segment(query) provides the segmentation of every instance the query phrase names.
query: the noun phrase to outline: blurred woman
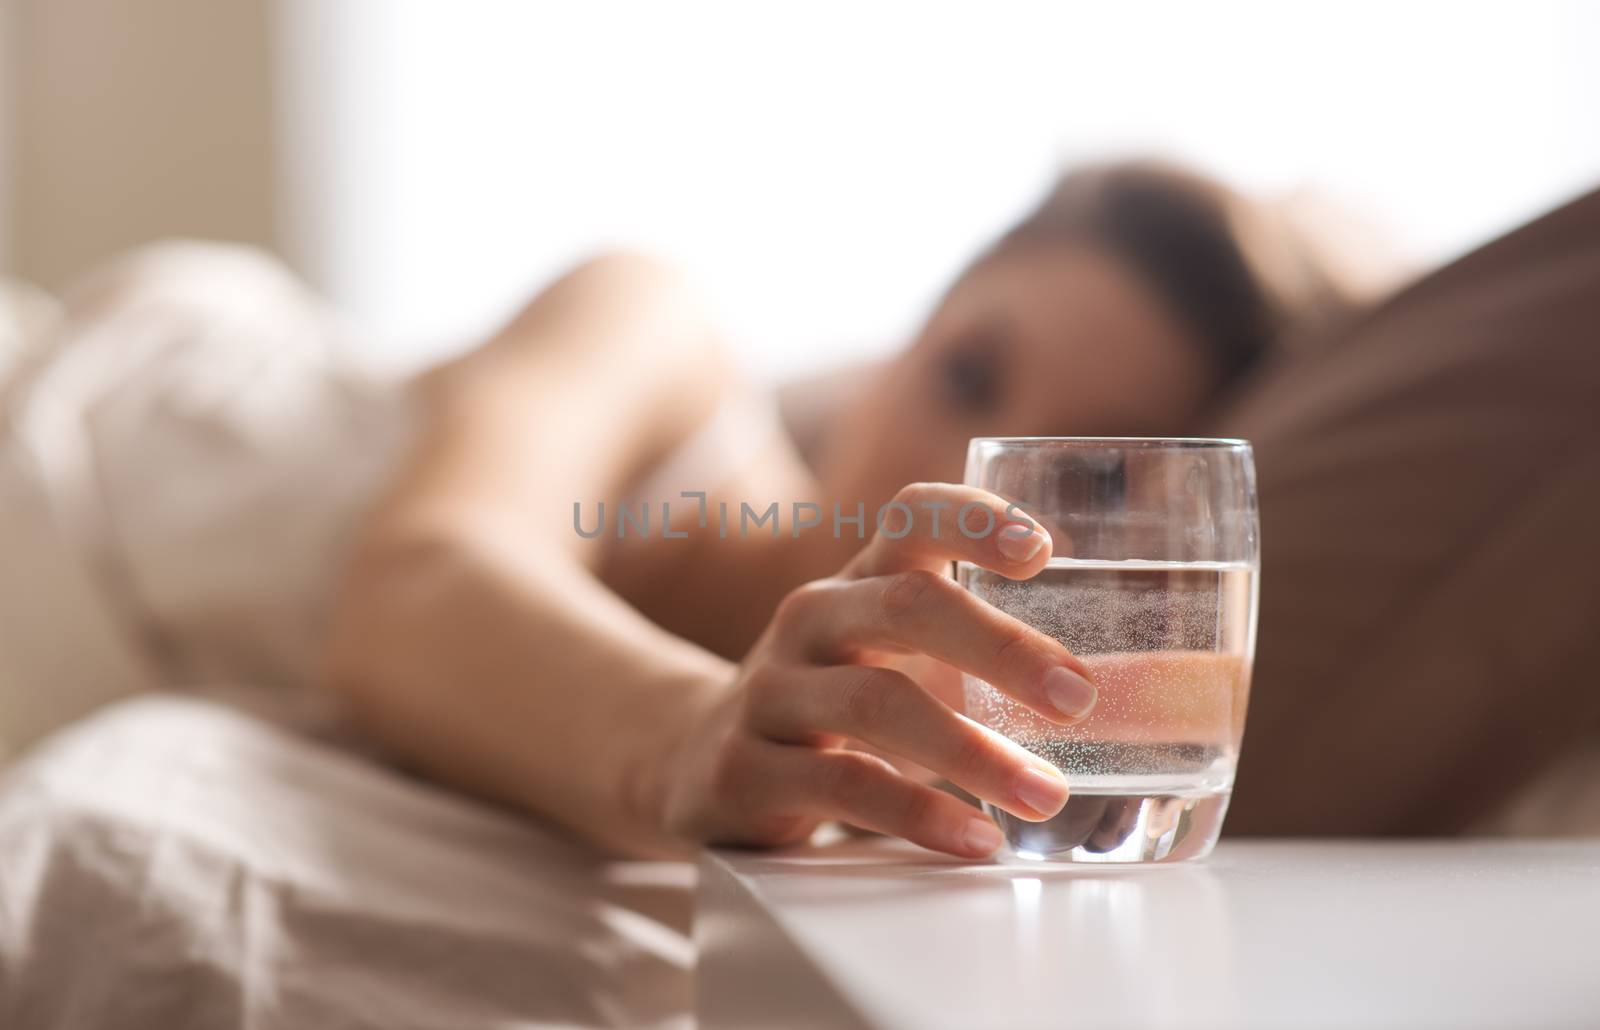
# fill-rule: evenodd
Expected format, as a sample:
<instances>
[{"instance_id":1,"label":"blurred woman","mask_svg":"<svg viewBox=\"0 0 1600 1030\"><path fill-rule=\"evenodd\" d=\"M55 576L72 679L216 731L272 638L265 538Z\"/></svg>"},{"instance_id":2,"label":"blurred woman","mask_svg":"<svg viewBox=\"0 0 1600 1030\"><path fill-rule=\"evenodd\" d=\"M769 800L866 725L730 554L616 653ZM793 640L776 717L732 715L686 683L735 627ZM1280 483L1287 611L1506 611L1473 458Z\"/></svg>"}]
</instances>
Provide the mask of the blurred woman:
<instances>
[{"instance_id":1,"label":"blurred woman","mask_svg":"<svg viewBox=\"0 0 1600 1030\"><path fill-rule=\"evenodd\" d=\"M925 785L919 767L1025 818L1047 818L1064 804L1067 784L1054 768L957 716L956 671L974 671L1052 719L1079 719L1095 701L1084 667L1058 644L955 590L946 570L959 557L1020 577L1037 573L1052 551L1045 532L970 540L951 521L967 503L1004 509L997 498L957 486L967 438L982 435L1180 435L1188 432L1297 325L1337 316L1351 296L1285 222L1216 183L1175 167L1134 163L1074 170L954 281L912 343L893 360L785 390L780 406L740 382L699 304L672 271L635 256L600 257L563 276L482 347L397 389L347 366L338 321L270 260L235 249L180 243L149 248L92 277L68 296L53 324L1 345L7 430L0 442L0 547L13 589L0 591L0 737L14 747L116 695L153 686L219 689L306 726L342 706L393 756L474 794L513 804L625 853L669 851L697 841L783 842L835 818L965 856L988 853L999 839L976 810ZM874 534L874 514L896 497L920 515L908 534ZM776 501L782 522L726 534L720 513L765 512ZM654 532L617 533L620 508L655 513Z\"/></svg>"},{"instance_id":2,"label":"blurred woman","mask_svg":"<svg viewBox=\"0 0 1600 1030\"><path fill-rule=\"evenodd\" d=\"M957 278L911 345L889 363L787 395L787 426L738 382L702 311L671 272L635 257L607 257L580 267L544 291L490 343L423 380L420 442L362 530L334 621L328 678L386 747L443 782L538 813L611 848L648 854L702 841L774 844L801 839L830 818L973 858L996 850L1000 835L976 810L908 773L924 769L1025 819L1049 818L1066 802L1067 783L1053 767L962 719L949 702L953 674L971 671L1058 723L1082 719L1096 698L1085 668L1057 642L974 600L946 577L950 561L961 558L1021 579L1043 568L1052 544L1039 526L973 540L954 528L964 504L1006 517L1001 499L956 485L967 438L983 435L1184 435L1295 323L1335 315L1350 299L1297 238L1223 187L1180 169L1136 163L1075 171ZM782 532L725 533L716 512L766 509L811 502L819 513L866 513L864 521L802 532L783 515ZM872 514L891 499L936 517L914 519L908 534L872 533ZM631 535L603 519L607 509L645 504L669 523Z\"/></svg>"}]
</instances>

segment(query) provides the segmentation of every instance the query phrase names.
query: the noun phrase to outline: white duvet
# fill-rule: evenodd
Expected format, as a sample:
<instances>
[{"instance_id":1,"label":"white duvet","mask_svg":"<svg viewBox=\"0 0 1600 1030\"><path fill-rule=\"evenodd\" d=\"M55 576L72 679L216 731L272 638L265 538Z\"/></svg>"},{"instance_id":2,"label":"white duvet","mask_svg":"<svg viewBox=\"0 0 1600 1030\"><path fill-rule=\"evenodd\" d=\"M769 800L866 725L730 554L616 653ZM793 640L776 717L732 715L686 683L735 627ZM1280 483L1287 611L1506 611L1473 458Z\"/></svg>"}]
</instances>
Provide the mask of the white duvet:
<instances>
[{"instance_id":1,"label":"white duvet","mask_svg":"<svg viewBox=\"0 0 1600 1030\"><path fill-rule=\"evenodd\" d=\"M352 364L341 325L277 264L251 250L169 243L119 261L65 296L61 307L0 297L0 767L12 760L0 783L0 1028L253 1028L625 1025L671 1022L687 1012L686 867L607 864L520 820L416 783L331 745L338 713L315 683L320 643L341 559L358 518L388 477L412 430L405 390Z\"/></svg>"},{"instance_id":2,"label":"white duvet","mask_svg":"<svg viewBox=\"0 0 1600 1030\"><path fill-rule=\"evenodd\" d=\"M120 703L55 737L0 781L0 1027L32 1029L116 1027L131 1030L202 1028L490 1028L675 1024L688 1020L692 952L687 935L692 867L678 863L606 863L523 819L468 802L217 705L188 699L148 698Z\"/></svg>"},{"instance_id":3,"label":"white duvet","mask_svg":"<svg viewBox=\"0 0 1600 1030\"><path fill-rule=\"evenodd\" d=\"M404 390L353 365L345 328L279 265L253 250L204 244L163 244L134 253L93 275L66 295L60 315L0 344L0 461L0 745L12 752L101 702L137 689L244 687L273 709L307 715L323 626L349 533L407 443L411 414Z\"/></svg>"}]
</instances>

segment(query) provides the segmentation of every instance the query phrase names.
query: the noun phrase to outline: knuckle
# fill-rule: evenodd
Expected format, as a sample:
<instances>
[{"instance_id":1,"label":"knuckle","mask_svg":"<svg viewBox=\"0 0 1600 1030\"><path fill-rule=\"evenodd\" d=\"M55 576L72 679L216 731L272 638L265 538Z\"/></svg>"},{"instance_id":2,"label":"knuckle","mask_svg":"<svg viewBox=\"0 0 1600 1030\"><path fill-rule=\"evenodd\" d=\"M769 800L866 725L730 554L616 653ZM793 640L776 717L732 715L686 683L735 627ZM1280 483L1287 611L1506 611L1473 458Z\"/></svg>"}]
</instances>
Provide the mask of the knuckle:
<instances>
[{"instance_id":1,"label":"knuckle","mask_svg":"<svg viewBox=\"0 0 1600 1030\"><path fill-rule=\"evenodd\" d=\"M938 490L936 484L924 482L915 482L903 486L896 494L894 500L910 505L914 507L919 501L926 500Z\"/></svg>"},{"instance_id":2,"label":"knuckle","mask_svg":"<svg viewBox=\"0 0 1600 1030\"><path fill-rule=\"evenodd\" d=\"M830 580L816 580L804 584L792 590L782 598L774 614L774 622L781 627L790 628L804 622L818 607L823 598L832 592L833 584Z\"/></svg>"},{"instance_id":3,"label":"knuckle","mask_svg":"<svg viewBox=\"0 0 1600 1030\"><path fill-rule=\"evenodd\" d=\"M923 568L895 574L890 578L881 595L880 602L880 614L886 623L900 622L930 601L945 584L945 578Z\"/></svg>"},{"instance_id":4,"label":"knuckle","mask_svg":"<svg viewBox=\"0 0 1600 1030\"><path fill-rule=\"evenodd\" d=\"M955 741L949 760L950 767L946 775L956 782L975 780L988 770L991 760L992 749L981 734L974 732L968 732L963 734Z\"/></svg>"},{"instance_id":5,"label":"knuckle","mask_svg":"<svg viewBox=\"0 0 1600 1030\"><path fill-rule=\"evenodd\" d=\"M994 653L994 661L997 668L1004 674L1021 676L1029 672L1038 660L1030 634L1021 627L1002 628Z\"/></svg>"},{"instance_id":6,"label":"knuckle","mask_svg":"<svg viewBox=\"0 0 1600 1030\"><path fill-rule=\"evenodd\" d=\"M888 715L897 694L898 680L895 674L886 670L874 668L863 668L844 689L840 703L851 726L859 728L881 724Z\"/></svg>"},{"instance_id":7,"label":"knuckle","mask_svg":"<svg viewBox=\"0 0 1600 1030\"><path fill-rule=\"evenodd\" d=\"M771 704L779 699L779 677L773 674L773 669L769 666L763 666L747 678L743 685L742 696L739 700L739 714L741 724L748 726L759 722Z\"/></svg>"},{"instance_id":8,"label":"knuckle","mask_svg":"<svg viewBox=\"0 0 1600 1030\"><path fill-rule=\"evenodd\" d=\"M906 826L912 828L930 826L937 818L936 806L939 798L932 790L920 789L910 792L904 803L903 816Z\"/></svg>"},{"instance_id":9,"label":"knuckle","mask_svg":"<svg viewBox=\"0 0 1600 1030\"><path fill-rule=\"evenodd\" d=\"M958 514L964 534L973 539L984 537L993 532L999 518L991 506L980 501L969 501L960 508Z\"/></svg>"},{"instance_id":10,"label":"knuckle","mask_svg":"<svg viewBox=\"0 0 1600 1030\"><path fill-rule=\"evenodd\" d=\"M827 764L823 776L822 790L835 804L846 810L854 809L871 793L872 781L868 765L859 759L867 757L853 753L839 753Z\"/></svg>"}]
</instances>

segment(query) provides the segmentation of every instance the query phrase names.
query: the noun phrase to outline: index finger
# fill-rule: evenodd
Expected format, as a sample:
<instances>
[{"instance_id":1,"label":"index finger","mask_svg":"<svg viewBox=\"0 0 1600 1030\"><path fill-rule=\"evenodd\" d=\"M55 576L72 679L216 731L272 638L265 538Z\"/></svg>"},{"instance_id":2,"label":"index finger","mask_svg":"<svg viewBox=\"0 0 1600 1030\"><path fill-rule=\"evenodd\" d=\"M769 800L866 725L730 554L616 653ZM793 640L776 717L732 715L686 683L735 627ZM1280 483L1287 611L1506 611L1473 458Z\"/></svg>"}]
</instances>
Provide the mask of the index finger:
<instances>
[{"instance_id":1,"label":"index finger","mask_svg":"<svg viewBox=\"0 0 1600 1030\"><path fill-rule=\"evenodd\" d=\"M867 578L915 569L937 569L952 561L966 561L1014 579L1028 579L1042 570L1054 551L1051 537L1035 519L1002 497L974 487L939 483L915 483L902 488L880 514L880 528L869 543L846 567L843 574L850 578Z\"/></svg>"},{"instance_id":2,"label":"index finger","mask_svg":"<svg viewBox=\"0 0 1600 1030\"><path fill-rule=\"evenodd\" d=\"M993 607L944 576L921 569L866 580L820 582L792 597L778 618L790 624L782 639L797 659L817 663L855 663L873 654L924 654L985 681L1054 722L1076 722L1086 717L1097 696L1086 665L1053 637Z\"/></svg>"}]
</instances>

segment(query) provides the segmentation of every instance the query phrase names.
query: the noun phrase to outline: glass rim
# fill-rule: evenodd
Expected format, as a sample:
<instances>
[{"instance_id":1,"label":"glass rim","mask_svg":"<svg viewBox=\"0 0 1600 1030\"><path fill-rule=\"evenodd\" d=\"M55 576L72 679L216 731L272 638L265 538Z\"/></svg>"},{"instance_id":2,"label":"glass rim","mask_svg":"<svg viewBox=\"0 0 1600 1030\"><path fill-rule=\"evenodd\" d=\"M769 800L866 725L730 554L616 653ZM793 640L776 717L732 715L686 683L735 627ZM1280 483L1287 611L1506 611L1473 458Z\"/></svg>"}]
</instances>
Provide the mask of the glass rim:
<instances>
[{"instance_id":1,"label":"glass rim","mask_svg":"<svg viewBox=\"0 0 1600 1030\"><path fill-rule=\"evenodd\" d=\"M1137 449L1204 449L1227 450L1252 449L1251 441L1240 438L1103 436L989 436L969 438L969 448L988 444L1022 446L1071 445L1083 447Z\"/></svg>"}]
</instances>

